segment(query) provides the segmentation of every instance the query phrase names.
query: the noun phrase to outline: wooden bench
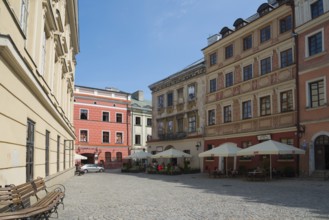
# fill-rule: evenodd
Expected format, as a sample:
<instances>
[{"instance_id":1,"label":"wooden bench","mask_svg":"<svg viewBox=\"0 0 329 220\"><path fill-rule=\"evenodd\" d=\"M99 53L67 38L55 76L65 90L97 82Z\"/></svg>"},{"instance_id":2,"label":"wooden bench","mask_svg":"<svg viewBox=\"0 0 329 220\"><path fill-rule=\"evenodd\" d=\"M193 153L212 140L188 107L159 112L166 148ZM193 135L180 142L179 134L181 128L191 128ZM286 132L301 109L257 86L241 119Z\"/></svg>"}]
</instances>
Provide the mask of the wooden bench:
<instances>
[{"instance_id":1,"label":"wooden bench","mask_svg":"<svg viewBox=\"0 0 329 220\"><path fill-rule=\"evenodd\" d=\"M1 209L6 211L0 213L0 220L15 219L26 219L30 218L35 219L48 219L55 212L58 216L57 209L60 203L64 207L63 200L65 196L65 186L58 184L54 190L48 190L43 179L42 178L38 178L33 181L15 186L16 185L10 185L0 189L0 205L4 207ZM31 204L31 197L36 197L36 203Z\"/></svg>"}]
</instances>

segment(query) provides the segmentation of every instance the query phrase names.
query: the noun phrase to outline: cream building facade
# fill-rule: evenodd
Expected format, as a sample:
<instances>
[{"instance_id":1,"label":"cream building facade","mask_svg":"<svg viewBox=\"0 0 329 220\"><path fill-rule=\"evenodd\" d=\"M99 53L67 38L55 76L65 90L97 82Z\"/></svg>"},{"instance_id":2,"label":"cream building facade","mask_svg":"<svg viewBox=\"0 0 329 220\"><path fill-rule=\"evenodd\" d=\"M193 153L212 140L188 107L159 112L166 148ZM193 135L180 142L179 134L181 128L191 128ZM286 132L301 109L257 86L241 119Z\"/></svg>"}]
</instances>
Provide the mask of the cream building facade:
<instances>
[{"instance_id":1,"label":"cream building facade","mask_svg":"<svg viewBox=\"0 0 329 220\"><path fill-rule=\"evenodd\" d=\"M152 105L151 101L145 100L143 91L139 90L131 94L131 111L132 139L131 153L134 153L142 151L149 151L146 144L147 140L151 138L152 132Z\"/></svg>"},{"instance_id":2,"label":"cream building facade","mask_svg":"<svg viewBox=\"0 0 329 220\"><path fill-rule=\"evenodd\" d=\"M75 56L79 52L78 19L78 5L77 0L50 0L46 1L32 0L5 0L0 2L0 68L1 72L0 83L0 97L2 101L0 112L1 135L0 140L0 185L22 183L37 177L46 177L46 181L60 182L73 175L74 169L73 152L75 135L73 125L73 93L76 61Z\"/></svg>"},{"instance_id":3,"label":"cream building facade","mask_svg":"<svg viewBox=\"0 0 329 220\"><path fill-rule=\"evenodd\" d=\"M190 168L200 168L200 161L198 156L203 150L203 133L205 121L204 112L204 100L206 88L205 75L206 71L203 59L194 63L182 70L172 75L149 86L152 92L152 104L153 108L152 115L152 138L148 142L148 152L155 154L168 149L173 148L183 151L192 155L190 162ZM182 166L183 162L181 158L177 158L177 165Z\"/></svg>"}]
</instances>

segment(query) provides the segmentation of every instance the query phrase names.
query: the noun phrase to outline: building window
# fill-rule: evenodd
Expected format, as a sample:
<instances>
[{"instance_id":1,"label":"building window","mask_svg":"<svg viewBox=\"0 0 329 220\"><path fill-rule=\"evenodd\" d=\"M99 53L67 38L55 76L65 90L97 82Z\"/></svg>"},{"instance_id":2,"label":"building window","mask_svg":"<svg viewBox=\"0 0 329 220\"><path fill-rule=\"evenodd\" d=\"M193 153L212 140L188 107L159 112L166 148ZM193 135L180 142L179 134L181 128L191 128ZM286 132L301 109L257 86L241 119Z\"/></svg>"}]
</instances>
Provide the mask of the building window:
<instances>
[{"instance_id":1,"label":"building window","mask_svg":"<svg viewBox=\"0 0 329 220\"><path fill-rule=\"evenodd\" d=\"M116 113L116 122L118 123L122 123L123 122L123 118L121 113Z\"/></svg>"},{"instance_id":2,"label":"building window","mask_svg":"<svg viewBox=\"0 0 329 220\"><path fill-rule=\"evenodd\" d=\"M293 62L293 57L292 50L290 47L290 49L283 51L280 53L281 67L282 68L286 67L292 64Z\"/></svg>"},{"instance_id":3,"label":"building window","mask_svg":"<svg viewBox=\"0 0 329 220\"><path fill-rule=\"evenodd\" d=\"M184 92L183 88L181 88L177 90L177 96L179 105L180 104L184 102L184 95L183 90Z\"/></svg>"},{"instance_id":4,"label":"building window","mask_svg":"<svg viewBox=\"0 0 329 220\"><path fill-rule=\"evenodd\" d=\"M179 117L181 118L177 118L177 122L178 132L183 132L184 130L184 121L183 117Z\"/></svg>"},{"instance_id":5,"label":"building window","mask_svg":"<svg viewBox=\"0 0 329 220\"><path fill-rule=\"evenodd\" d=\"M280 20L280 33L284 33L292 29L292 19L291 15L288 16Z\"/></svg>"},{"instance_id":6,"label":"building window","mask_svg":"<svg viewBox=\"0 0 329 220\"><path fill-rule=\"evenodd\" d=\"M58 134L57 139L57 172L59 172L60 168L60 137Z\"/></svg>"},{"instance_id":7,"label":"building window","mask_svg":"<svg viewBox=\"0 0 329 220\"><path fill-rule=\"evenodd\" d=\"M192 84L188 86L188 100L190 101L195 99L196 91L194 90L196 90L195 86L196 88L195 84Z\"/></svg>"},{"instance_id":8,"label":"building window","mask_svg":"<svg viewBox=\"0 0 329 220\"><path fill-rule=\"evenodd\" d=\"M260 30L260 42L262 43L269 40L271 37L271 27L269 26L266 27Z\"/></svg>"},{"instance_id":9,"label":"building window","mask_svg":"<svg viewBox=\"0 0 329 220\"><path fill-rule=\"evenodd\" d=\"M88 110L86 109L80 109L80 119L83 120L88 120Z\"/></svg>"},{"instance_id":10,"label":"building window","mask_svg":"<svg viewBox=\"0 0 329 220\"><path fill-rule=\"evenodd\" d=\"M169 120L167 124L167 133L173 133L173 121L171 120Z\"/></svg>"},{"instance_id":11,"label":"building window","mask_svg":"<svg viewBox=\"0 0 329 220\"><path fill-rule=\"evenodd\" d=\"M24 34L26 34L27 26L28 9L28 5L29 1L27 0L22 0L21 3L21 13L20 26Z\"/></svg>"},{"instance_id":12,"label":"building window","mask_svg":"<svg viewBox=\"0 0 329 220\"><path fill-rule=\"evenodd\" d=\"M27 122L27 128L26 147L26 181L30 181L33 180L34 172L34 146L35 128L35 123L32 121L28 119Z\"/></svg>"},{"instance_id":13,"label":"building window","mask_svg":"<svg viewBox=\"0 0 329 220\"><path fill-rule=\"evenodd\" d=\"M228 123L232 121L232 118L231 105L227 106L225 106L224 109L224 123Z\"/></svg>"},{"instance_id":14,"label":"building window","mask_svg":"<svg viewBox=\"0 0 329 220\"><path fill-rule=\"evenodd\" d=\"M135 135L135 145L141 145L141 135Z\"/></svg>"},{"instance_id":15,"label":"building window","mask_svg":"<svg viewBox=\"0 0 329 220\"><path fill-rule=\"evenodd\" d=\"M213 147L213 145L209 144L207 146L207 150L211 150ZM214 160L214 157L206 157L207 158L205 160L209 161Z\"/></svg>"},{"instance_id":16,"label":"building window","mask_svg":"<svg viewBox=\"0 0 329 220\"><path fill-rule=\"evenodd\" d=\"M243 39L243 49L244 51L252 48L252 35L250 35L246 37Z\"/></svg>"},{"instance_id":17,"label":"building window","mask_svg":"<svg viewBox=\"0 0 329 220\"><path fill-rule=\"evenodd\" d=\"M311 56L322 52L323 51L322 32L322 31L308 37L308 55Z\"/></svg>"},{"instance_id":18,"label":"building window","mask_svg":"<svg viewBox=\"0 0 329 220\"><path fill-rule=\"evenodd\" d=\"M213 108L212 110L208 110L208 125L215 125L215 111Z\"/></svg>"},{"instance_id":19,"label":"building window","mask_svg":"<svg viewBox=\"0 0 329 220\"><path fill-rule=\"evenodd\" d=\"M252 146L252 142L250 141L243 141L242 144L242 149L248 148L248 147ZM240 158L239 156L239 161L250 161L252 158L252 156L241 156Z\"/></svg>"},{"instance_id":20,"label":"building window","mask_svg":"<svg viewBox=\"0 0 329 220\"><path fill-rule=\"evenodd\" d=\"M163 129L164 126L162 121L161 121L159 122L158 123L158 134L163 134L164 132L164 127Z\"/></svg>"},{"instance_id":21,"label":"building window","mask_svg":"<svg viewBox=\"0 0 329 220\"><path fill-rule=\"evenodd\" d=\"M243 68L243 80L246 81L252 79L253 73L252 64L251 64L249 65L248 65L244 67Z\"/></svg>"},{"instance_id":22,"label":"building window","mask_svg":"<svg viewBox=\"0 0 329 220\"><path fill-rule=\"evenodd\" d=\"M263 116L270 115L271 113L271 101L270 96L264 96L266 97L261 97L260 100L260 115Z\"/></svg>"},{"instance_id":23,"label":"building window","mask_svg":"<svg viewBox=\"0 0 329 220\"><path fill-rule=\"evenodd\" d=\"M135 125L141 125L141 117L135 117Z\"/></svg>"},{"instance_id":24,"label":"building window","mask_svg":"<svg viewBox=\"0 0 329 220\"><path fill-rule=\"evenodd\" d=\"M210 66L212 66L216 64L217 62L217 53L216 52L211 54L210 53L209 59L210 57Z\"/></svg>"},{"instance_id":25,"label":"building window","mask_svg":"<svg viewBox=\"0 0 329 220\"><path fill-rule=\"evenodd\" d=\"M164 95L160 95L159 97L158 95L158 108L163 108L164 106Z\"/></svg>"},{"instance_id":26,"label":"building window","mask_svg":"<svg viewBox=\"0 0 329 220\"><path fill-rule=\"evenodd\" d=\"M285 144L293 146L294 142L292 138L281 138L280 142ZM295 159L293 157L293 155L289 154L285 154L283 155L279 155L278 158L280 160L291 160Z\"/></svg>"},{"instance_id":27,"label":"building window","mask_svg":"<svg viewBox=\"0 0 329 220\"><path fill-rule=\"evenodd\" d=\"M49 159L50 147L49 149L50 143L50 133L47 129L46 131L45 140L45 176L49 176Z\"/></svg>"},{"instance_id":28,"label":"building window","mask_svg":"<svg viewBox=\"0 0 329 220\"><path fill-rule=\"evenodd\" d=\"M233 44L230 45L225 48L225 59L228 59L232 57L233 55Z\"/></svg>"},{"instance_id":29,"label":"building window","mask_svg":"<svg viewBox=\"0 0 329 220\"><path fill-rule=\"evenodd\" d=\"M196 130L196 116L194 115L190 115L188 118L188 132L195 132Z\"/></svg>"},{"instance_id":30,"label":"building window","mask_svg":"<svg viewBox=\"0 0 329 220\"><path fill-rule=\"evenodd\" d=\"M309 93L310 107L312 108L316 108L324 105L325 103L325 95L324 90L325 92L324 85L324 79L312 82L311 82L307 85L309 85Z\"/></svg>"},{"instance_id":31,"label":"building window","mask_svg":"<svg viewBox=\"0 0 329 220\"><path fill-rule=\"evenodd\" d=\"M88 142L88 131L86 130L80 130L80 142Z\"/></svg>"},{"instance_id":32,"label":"building window","mask_svg":"<svg viewBox=\"0 0 329 220\"><path fill-rule=\"evenodd\" d=\"M209 92L211 93L216 91L217 89L217 81L215 77L213 80L212 78L209 82L209 87L210 85Z\"/></svg>"},{"instance_id":33,"label":"building window","mask_svg":"<svg viewBox=\"0 0 329 220\"><path fill-rule=\"evenodd\" d=\"M251 100L249 100L242 103L242 119L248 119L252 117L252 111L251 104Z\"/></svg>"},{"instance_id":34,"label":"building window","mask_svg":"<svg viewBox=\"0 0 329 220\"><path fill-rule=\"evenodd\" d=\"M103 122L109 122L109 112L103 112L102 114L102 118Z\"/></svg>"},{"instance_id":35,"label":"building window","mask_svg":"<svg viewBox=\"0 0 329 220\"><path fill-rule=\"evenodd\" d=\"M116 158L118 162L122 162L122 153L120 152L116 152Z\"/></svg>"},{"instance_id":36,"label":"building window","mask_svg":"<svg viewBox=\"0 0 329 220\"><path fill-rule=\"evenodd\" d=\"M167 107L169 107L173 106L173 93L171 92L167 94Z\"/></svg>"},{"instance_id":37,"label":"building window","mask_svg":"<svg viewBox=\"0 0 329 220\"><path fill-rule=\"evenodd\" d=\"M103 131L103 135L102 133L103 139L103 143L109 143L110 141L110 137L109 139L110 135L110 132L106 131Z\"/></svg>"},{"instance_id":38,"label":"building window","mask_svg":"<svg viewBox=\"0 0 329 220\"><path fill-rule=\"evenodd\" d=\"M233 84L233 72L229 72L231 73L227 73L225 76L225 86L228 87L232 86Z\"/></svg>"},{"instance_id":39,"label":"building window","mask_svg":"<svg viewBox=\"0 0 329 220\"><path fill-rule=\"evenodd\" d=\"M123 133L119 132L117 132L116 135L116 144L122 144L123 142Z\"/></svg>"},{"instance_id":40,"label":"building window","mask_svg":"<svg viewBox=\"0 0 329 220\"><path fill-rule=\"evenodd\" d=\"M281 112L285 112L292 111L293 109L293 95L292 90L288 90L290 91L281 92L280 95L281 108Z\"/></svg>"},{"instance_id":41,"label":"building window","mask_svg":"<svg viewBox=\"0 0 329 220\"><path fill-rule=\"evenodd\" d=\"M151 118L147 118L147 126L152 126L152 119Z\"/></svg>"},{"instance_id":42,"label":"building window","mask_svg":"<svg viewBox=\"0 0 329 220\"><path fill-rule=\"evenodd\" d=\"M107 162L111 162L111 152L105 152L105 161Z\"/></svg>"},{"instance_id":43,"label":"building window","mask_svg":"<svg viewBox=\"0 0 329 220\"><path fill-rule=\"evenodd\" d=\"M312 19L313 19L323 14L324 13L323 6L323 0L317 0L315 3L311 4L311 15Z\"/></svg>"},{"instance_id":44,"label":"building window","mask_svg":"<svg viewBox=\"0 0 329 220\"><path fill-rule=\"evenodd\" d=\"M262 59L261 62L261 75L264 75L271 72L271 57L267 57L269 58Z\"/></svg>"}]
</instances>

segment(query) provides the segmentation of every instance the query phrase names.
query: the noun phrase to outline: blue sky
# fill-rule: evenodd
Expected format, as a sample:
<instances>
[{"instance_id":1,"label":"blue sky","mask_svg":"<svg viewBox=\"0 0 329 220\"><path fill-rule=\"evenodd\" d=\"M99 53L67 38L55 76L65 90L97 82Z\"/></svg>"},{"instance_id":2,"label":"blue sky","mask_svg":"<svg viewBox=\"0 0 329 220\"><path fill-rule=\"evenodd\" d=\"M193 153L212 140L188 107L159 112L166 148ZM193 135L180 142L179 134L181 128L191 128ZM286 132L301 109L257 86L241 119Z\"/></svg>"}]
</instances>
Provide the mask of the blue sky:
<instances>
[{"instance_id":1,"label":"blue sky","mask_svg":"<svg viewBox=\"0 0 329 220\"><path fill-rule=\"evenodd\" d=\"M267 0L233 0L229 1L221 0L79 0L80 52L77 57L76 81L77 85L99 88L112 87L130 93L140 90L144 90L145 98L151 100L151 92L147 86L181 70L204 56L201 49L207 46L207 37L217 33L225 26L232 27L235 20L240 17L245 19L257 12L257 8Z\"/></svg>"}]
</instances>

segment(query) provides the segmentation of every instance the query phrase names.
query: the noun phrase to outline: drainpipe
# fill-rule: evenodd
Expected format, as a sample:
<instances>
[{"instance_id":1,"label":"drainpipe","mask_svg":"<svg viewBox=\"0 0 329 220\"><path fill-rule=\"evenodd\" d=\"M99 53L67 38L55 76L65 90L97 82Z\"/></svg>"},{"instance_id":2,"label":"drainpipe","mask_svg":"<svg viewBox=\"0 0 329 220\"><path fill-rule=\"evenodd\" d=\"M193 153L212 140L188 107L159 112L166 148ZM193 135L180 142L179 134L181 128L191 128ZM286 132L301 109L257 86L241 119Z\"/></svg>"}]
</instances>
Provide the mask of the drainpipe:
<instances>
[{"instance_id":1,"label":"drainpipe","mask_svg":"<svg viewBox=\"0 0 329 220\"><path fill-rule=\"evenodd\" d=\"M300 108L299 104L300 100L299 83L299 54L298 39L298 35L295 31L296 27L296 22L295 7L294 0L290 0L287 4L289 4L291 8L292 12L292 34L294 38L295 48L295 54L296 74L296 121L296 126L297 146L299 149L300 143L300 138L301 132L299 128L300 126ZM300 165L300 159L298 154L297 157L297 161L296 159L297 167L297 174L299 177Z\"/></svg>"}]
</instances>

